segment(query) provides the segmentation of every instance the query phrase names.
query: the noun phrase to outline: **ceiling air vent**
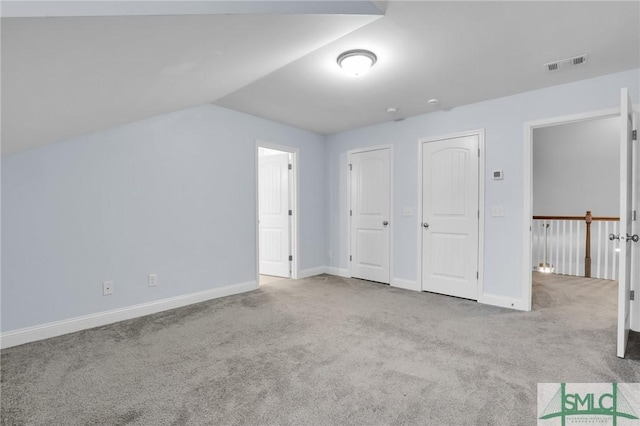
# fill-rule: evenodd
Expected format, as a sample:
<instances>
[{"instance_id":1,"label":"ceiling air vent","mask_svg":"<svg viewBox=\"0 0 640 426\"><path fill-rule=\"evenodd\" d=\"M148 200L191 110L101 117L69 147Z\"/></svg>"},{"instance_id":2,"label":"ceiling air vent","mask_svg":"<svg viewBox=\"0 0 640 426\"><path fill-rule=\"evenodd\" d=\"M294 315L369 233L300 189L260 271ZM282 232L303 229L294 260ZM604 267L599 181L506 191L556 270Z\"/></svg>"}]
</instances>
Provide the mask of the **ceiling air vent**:
<instances>
[{"instance_id":1,"label":"ceiling air vent","mask_svg":"<svg viewBox=\"0 0 640 426\"><path fill-rule=\"evenodd\" d=\"M587 62L587 54L577 56L573 57L559 60L551 62L544 64L545 68L550 72L558 71L562 69L572 68L573 66L582 65Z\"/></svg>"}]
</instances>

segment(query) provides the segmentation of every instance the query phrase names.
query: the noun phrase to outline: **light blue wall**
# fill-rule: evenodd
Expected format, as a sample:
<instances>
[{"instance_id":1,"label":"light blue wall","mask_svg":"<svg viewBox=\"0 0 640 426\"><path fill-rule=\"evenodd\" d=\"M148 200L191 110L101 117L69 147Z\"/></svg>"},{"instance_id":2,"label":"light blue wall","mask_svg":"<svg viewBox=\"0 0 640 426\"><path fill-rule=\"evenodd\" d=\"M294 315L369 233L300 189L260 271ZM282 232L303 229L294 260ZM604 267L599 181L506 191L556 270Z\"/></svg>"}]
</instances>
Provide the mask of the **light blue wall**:
<instances>
[{"instance_id":1,"label":"light blue wall","mask_svg":"<svg viewBox=\"0 0 640 426\"><path fill-rule=\"evenodd\" d=\"M533 161L533 202L532 207L534 215L577 216L584 215L589 209L595 217L620 216L620 117L611 117L535 129L533 133L532 149Z\"/></svg>"},{"instance_id":2,"label":"light blue wall","mask_svg":"<svg viewBox=\"0 0 640 426\"><path fill-rule=\"evenodd\" d=\"M326 265L327 230L325 224L326 191L323 138L318 135L211 105L207 105L157 117L2 158L2 332L254 280L256 276L255 193L255 139L300 148L300 207L301 270ZM115 290L112 296L102 297L101 282L114 280ZM159 287L147 288L146 276L151 273L159 274Z\"/></svg>"},{"instance_id":3,"label":"light blue wall","mask_svg":"<svg viewBox=\"0 0 640 426\"><path fill-rule=\"evenodd\" d=\"M636 104L639 100L640 69L629 71L530 92L415 117L399 122L390 122L333 135L327 138L327 153L330 238L331 267L346 269L348 264L347 236L348 232L346 180L348 150L362 147L386 144L393 144L394 213L393 241L394 253L392 277L407 280L418 281L417 272L418 240L420 219L416 215L418 199L417 169L418 139L483 128L485 132L485 245L484 280L485 294L521 299L523 243L523 159L524 123L533 120L615 107L619 107L620 88L628 87ZM505 217L490 217L491 206L504 205ZM488 177L493 169L504 170L504 180L494 181ZM403 207L412 207L415 216L407 217L402 215Z\"/></svg>"},{"instance_id":4,"label":"light blue wall","mask_svg":"<svg viewBox=\"0 0 640 426\"><path fill-rule=\"evenodd\" d=\"M485 287L488 294L520 298L522 264L522 203L523 122L531 120L618 106L619 88L630 87L634 102L639 102L640 69L481 103L324 137L266 120L209 105L177 112L2 158L2 332L255 280L255 139L300 148L300 270L323 266L347 269L346 150L373 145L394 144L394 278L416 280L418 216L402 217L403 207L417 208L417 139L480 128L486 129L486 171L504 169L504 181L486 180ZM115 282L115 295L102 297L100 284L107 279ZM504 205L505 218L493 218L489 215L491 205ZM161 284L155 288L146 287L146 275L157 272Z\"/></svg>"}]
</instances>

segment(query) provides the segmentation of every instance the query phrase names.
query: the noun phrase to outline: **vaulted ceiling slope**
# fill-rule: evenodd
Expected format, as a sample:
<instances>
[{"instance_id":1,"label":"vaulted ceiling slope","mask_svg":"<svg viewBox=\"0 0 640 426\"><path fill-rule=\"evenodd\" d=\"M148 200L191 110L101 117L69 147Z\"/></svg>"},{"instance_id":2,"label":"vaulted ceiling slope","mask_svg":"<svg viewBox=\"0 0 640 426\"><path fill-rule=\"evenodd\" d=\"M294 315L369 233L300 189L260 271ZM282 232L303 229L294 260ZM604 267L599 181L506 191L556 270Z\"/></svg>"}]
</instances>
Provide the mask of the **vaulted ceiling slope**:
<instances>
[{"instance_id":1,"label":"vaulted ceiling slope","mask_svg":"<svg viewBox=\"0 0 640 426\"><path fill-rule=\"evenodd\" d=\"M33 2L32 8L2 6L2 155L191 106L212 103L324 134L335 132L639 67L640 63L640 3L636 1L499 2L445 1L338 2L301 0L285 2L256 1L150 2ZM356 79L343 74L335 62L340 52L356 48L371 49L379 60L369 73ZM550 72L542 65L548 62L588 53L587 63ZM426 103L431 97L441 100L436 106ZM396 114L386 113L388 107L399 108Z\"/></svg>"},{"instance_id":2,"label":"vaulted ceiling slope","mask_svg":"<svg viewBox=\"0 0 640 426\"><path fill-rule=\"evenodd\" d=\"M369 2L338 2L332 5L318 2L26 2L9 7L2 2L2 151L4 155L172 111L213 102L380 17L382 13Z\"/></svg>"}]
</instances>

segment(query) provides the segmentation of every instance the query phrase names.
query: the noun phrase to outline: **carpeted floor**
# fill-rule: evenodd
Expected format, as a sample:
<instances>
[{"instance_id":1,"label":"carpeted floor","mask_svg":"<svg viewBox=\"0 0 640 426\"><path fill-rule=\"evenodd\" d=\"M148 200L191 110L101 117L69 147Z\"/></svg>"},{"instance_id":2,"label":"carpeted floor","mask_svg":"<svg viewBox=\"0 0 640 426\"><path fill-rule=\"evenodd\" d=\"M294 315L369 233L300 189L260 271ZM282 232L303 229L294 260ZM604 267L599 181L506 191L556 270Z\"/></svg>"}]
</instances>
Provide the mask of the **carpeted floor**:
<instances>
[{"instance_id":1,"label":"carpeted floor","mask_svg":"<svg viewBox=\"0 0 640 426\"><path fill-rule=\"evenodd\" d=\"M302 280L283 280L264 285L259 290L13 348L1 351L2 425L376 425L399 424L447 425L535 425L537 382L640 382L640 362L635 359L618 359L615 355L616 331L616 282L570 278L559 283L546 276L535 275L534 312L524 313L433 294L411 292L369 282L323 275Z\"/></svg>"}]
</instances>

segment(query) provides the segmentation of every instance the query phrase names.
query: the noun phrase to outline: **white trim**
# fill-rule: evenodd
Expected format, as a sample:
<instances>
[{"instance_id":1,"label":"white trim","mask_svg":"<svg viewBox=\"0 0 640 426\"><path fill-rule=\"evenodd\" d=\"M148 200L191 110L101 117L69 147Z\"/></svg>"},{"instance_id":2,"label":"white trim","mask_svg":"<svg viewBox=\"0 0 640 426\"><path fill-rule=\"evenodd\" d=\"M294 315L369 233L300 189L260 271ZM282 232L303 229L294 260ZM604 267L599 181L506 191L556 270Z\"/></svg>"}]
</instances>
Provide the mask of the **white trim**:
<instances>
[{"instance_id":1,"label":"white trim","mask_svg":"<svg viewBox=\"0 0 640 426\"><path fill-rule=\"evenodd\" d=\"M479 195L478 202L479 215L478 228L478 297L479 303L485 303L484 298L480 296L484 294L484 261L485 247L484 243L485 223L485 142L485 132L483 128L478 131L479 141L480 156L478 160L478 171L479 175L478 186Z\"/></svg>"},{"instance_id":2,"label":"white trim","mask_svg":"<svg viewBox=\"0 0 640 426\"><path fill-rule=\"evenodd\" d=\"M478 162L478 207L479 211L478 226L478 261L477 268L478 272L477 295L478 303L494 304L485 300L492 300L494 299L484 297L484 262L485 203L485 128L431 137L421 138L417 141L418 145L418 153L417 157L418 165L417 173L418 177L417 192L418 190L417 198L418 202L417 211L419 234L417 241L417 284L420 290L422 290L422 208L423 201L422 190L423 173L422 168L423 144L426 143L469 136L478 136L478 147L480 151Z\"/></svg>"},{"instance_id":3,"label":"white trim","mask_svg":"<svg viewBox=\"0 0 640 426\"><path fill-rule=\"evenodd\" d=\"M415 291L420 292L421 290L420 286L418 281L414 280L408 280L397 278L393 278L391 282L391 287L401 288L402 289Z\"/></svg>"},{"instance_id":4,"label":"white trim","mask_svg":"<svg viewBox=\"0 0 640 426\"><path fill-rule=\"evenodd\" d=\"M0 334L0 348L6 348L79 331L156 313L189 305L258 289L257 282L251 281L179 296L141 304L53 322L6 332Z\"/></svg>"},{"instance_id":5,"label":"white trim","mask_svg":"<svg viewBox=\"0 0 640 426\"><path fill-rule=\"evenodd\" d=\"M350 276L349 270L345 268L333 267L327 267L326 273L331 275L349 278Z\"/></svg>"},{"instance_id":6,"label":"white trim","mask_svg":"<svg viewBox=\"0 0 640 426\"><path fill-rule=\"evenodd\" d=\"M389 215L390 228L389 239L389 281L391 284L394 268L394 246L393 242L394 238L395 221L394 214L394 165L393 144L385 144L360 148L347 151L347 168L351 162L351 156L355 154L386 149L389 150ZM351 175L350 170L347 174L347 207L346 211L348 227L347 238L347 273L346 277L352 277L351 268L352 263L349 259L351 252L351 230L352 222L349 213L351 209Z\"/></svg>"},{"instance_id":7,"label":"white trim","mask_svg":"<svg viewBox=\"0 0 640 426\"><path fill-rule=\"evenodd\" d=\"M533 210L532 167L533 156L532 149L533 133L534 129L563 124L574 123L589 120L607 118L620 115L620 108L612 108L608 109L548 118L525 122L523 127L524 133L523 160L523 232L522 283L521 293L522 295L523 310L530 311L532 307L532 302L531 243L531 235Z\"/></svg>"},{"instance_id":8,"label":"white trim","mask_svg":"<svg viewBox=\"0 0 640 426\"><path fill-rule=\"evenodd\" d=\"M299 184L300 180L299 161L299 148L276 144L257 139L255 147L255 213L256 217L255 221L256 249L256 282L260 283L259 246L259 147L282 151L292 154L293 181L290 190L294 205L291 219L292 221L292 233L291 237L292 247L291 251L293 258L291 266L291 274L290 278L295 279L299 278L299 272L300 242L299 238L300 234L299 223L300 203Z\"/></svg>"},{"instance_id":9,"label":"white trim","mask_svg":"<svg viewBox=\"0 0 640 426\"><path fill-rule=\"evenodd\" d=\"M640 332L640 244L631 244L633 262L631 275L632 279L631 290L635 290L636 300L631 302L630 323L631 330ZM636 140L633 144L633 185L635 185L633 189L633 208L637 213L640 212L640 141ZM637 218L632 224L632 234L640 234L640 218ZM633 129L638 129L638 109L634 105L633 124Z\"/></svg>"},{"instance_id":10,"label":"white trim","mask_svg":"<svg viewBox=\"0 0 640 426\"><path fill-rule=\"evenodd\" d=\"M479 296L478 302L481 303L490 305L518 310L527 311L526 301L522 299L512 298L497 295L489 294L483 294Z\"/></svg>"},{"instance_id":11,"label":"white trim","mask_svg":"<svg viewBox=\"0 0 640 426\"><path fill-rule=\"evenodd\" d=\"M302 279L318 275L327 273L328 267L324 266L319 266L321 267L317 267L301 270L299 271L298 275L298 279Z\"/></svg>"}]
</instances>

